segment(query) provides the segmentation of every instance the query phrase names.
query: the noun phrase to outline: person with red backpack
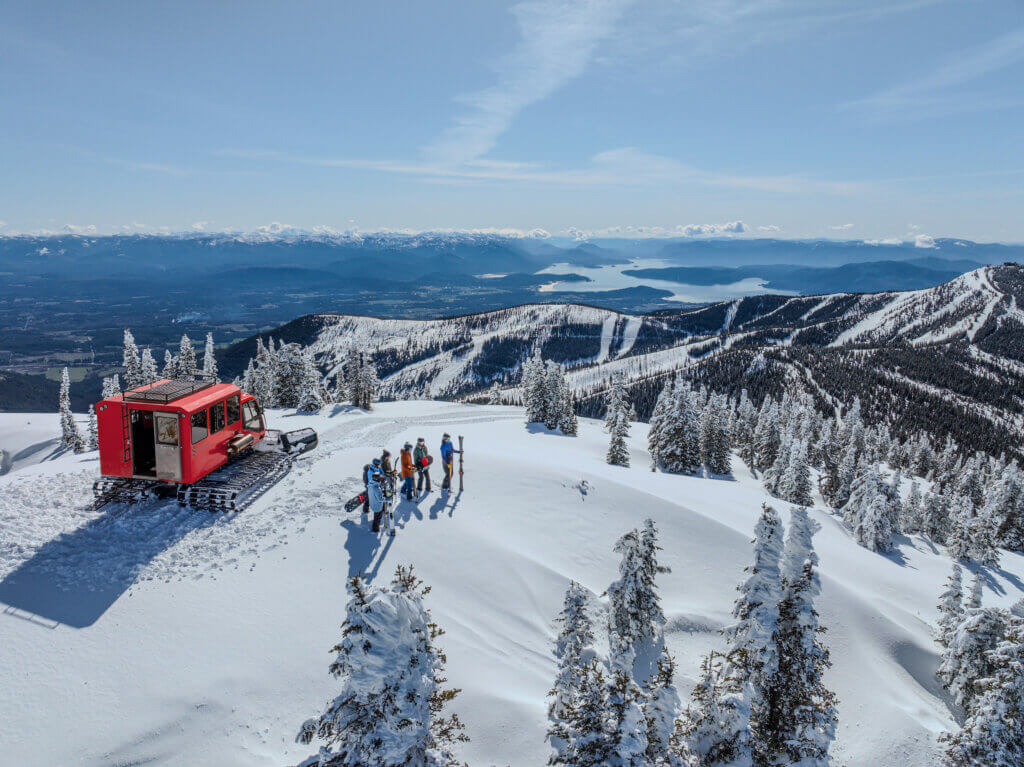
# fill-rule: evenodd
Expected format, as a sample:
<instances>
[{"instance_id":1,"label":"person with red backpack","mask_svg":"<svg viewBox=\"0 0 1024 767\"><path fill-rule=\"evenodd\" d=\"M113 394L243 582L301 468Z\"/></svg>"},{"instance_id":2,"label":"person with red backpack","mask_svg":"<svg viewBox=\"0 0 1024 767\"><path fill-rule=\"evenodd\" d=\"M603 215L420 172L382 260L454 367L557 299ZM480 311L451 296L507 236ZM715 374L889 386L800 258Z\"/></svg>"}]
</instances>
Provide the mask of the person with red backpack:
<instances>
[{"instance_id":1,"label":"person with red backpack","mask_svg":"<svg viewBox=\"0 0 1024 767\"><path fill-rule=\"evenodd\" d=\"M424 478L426 483L426 493L431 492L431 481L429 471L429 454L425 443L425 439L421 437L417 439L417 443L413 452L413 460L417 473L417 493L422 492L424 487Z\"/></svg>"}]
</instances>

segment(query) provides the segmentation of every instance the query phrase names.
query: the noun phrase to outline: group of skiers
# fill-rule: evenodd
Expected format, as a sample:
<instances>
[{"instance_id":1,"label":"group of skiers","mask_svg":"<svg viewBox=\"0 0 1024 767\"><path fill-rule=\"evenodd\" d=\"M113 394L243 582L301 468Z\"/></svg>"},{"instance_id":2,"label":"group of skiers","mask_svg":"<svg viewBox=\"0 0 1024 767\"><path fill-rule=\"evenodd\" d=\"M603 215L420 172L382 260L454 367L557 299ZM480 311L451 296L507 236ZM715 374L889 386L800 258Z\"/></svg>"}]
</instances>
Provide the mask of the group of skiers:
<instances>
[{"instance_id":1,"label":"group of skiers","mask_svg":"<svg viewBox=\"0 0 1024 767\"><path fill-rule=\"evenodd\" d=\"M387 503L392 502L399 476L402 481L398 492L408 501L413 502L425 490L428 494L432 490L430 468L432 461L424 438L419 437L415 446L408 442L401 449L398 464L393 464L391 452L385 449L380 456L364 467L363 479L366 489L363 495L363 514L373 513L372 532L379 532ZM445 433L442 438L440 449L444 474L442 490L450 490L454 463L454 454L462 452L454 448L450 435ZM393 526L390 532L394 534Z\"/></svg>"}]
</instances>

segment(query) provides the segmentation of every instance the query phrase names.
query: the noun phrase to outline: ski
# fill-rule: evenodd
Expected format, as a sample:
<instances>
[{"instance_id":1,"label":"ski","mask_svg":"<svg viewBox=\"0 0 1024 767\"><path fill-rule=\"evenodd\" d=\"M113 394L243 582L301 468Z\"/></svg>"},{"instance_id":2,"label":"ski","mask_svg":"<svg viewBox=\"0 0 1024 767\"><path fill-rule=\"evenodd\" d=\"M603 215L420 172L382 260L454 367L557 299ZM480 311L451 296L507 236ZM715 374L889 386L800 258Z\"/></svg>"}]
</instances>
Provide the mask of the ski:
<instances>
[{"instance_id":1,"label":"ski","mask_svg":"<svg viewBox=\"0 0 1024 767\"><path fill-rule=\"evenodd\" d=\"M459 467L460 485L459 490L460 494L464 490L463 473L464 475L463 466L463 459L464 455L463 444L464 437L460 434L458 438L459 442Z\"/></svg>"}]
</instances>

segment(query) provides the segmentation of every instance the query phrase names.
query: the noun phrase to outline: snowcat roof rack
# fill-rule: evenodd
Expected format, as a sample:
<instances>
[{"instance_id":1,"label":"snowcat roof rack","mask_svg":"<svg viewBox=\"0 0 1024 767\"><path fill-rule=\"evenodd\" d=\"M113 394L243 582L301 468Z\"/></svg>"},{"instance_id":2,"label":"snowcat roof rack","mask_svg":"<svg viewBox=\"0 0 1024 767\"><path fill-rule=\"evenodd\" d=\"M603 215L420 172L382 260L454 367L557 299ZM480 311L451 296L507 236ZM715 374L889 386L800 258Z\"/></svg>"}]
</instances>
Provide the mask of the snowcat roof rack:
<instances>
[{"instance_id":1,"label":"snowcat roof rack","mask_svg":"<svg viewBox=\"0 0 1024 767\"><path fill-rule=\"evenodd\" d=\"M181 379L169 380L140 389L127 392L123 395L124 400L135 401L156 402L165 404L214 386L218 382L213 378L206 380L187 380Z\"/></svg>"}]
</instances>

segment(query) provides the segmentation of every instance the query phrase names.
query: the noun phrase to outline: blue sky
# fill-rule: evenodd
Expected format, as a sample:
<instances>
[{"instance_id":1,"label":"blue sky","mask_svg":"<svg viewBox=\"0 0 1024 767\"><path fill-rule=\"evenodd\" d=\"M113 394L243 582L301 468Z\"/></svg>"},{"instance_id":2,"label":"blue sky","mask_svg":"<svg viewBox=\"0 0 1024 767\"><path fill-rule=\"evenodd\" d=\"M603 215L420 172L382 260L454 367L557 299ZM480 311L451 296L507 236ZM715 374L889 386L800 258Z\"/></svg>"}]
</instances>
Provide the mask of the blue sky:
<instances>
[{"instance_id":1,"label":"blue sky","mask_svg":"<svg viewBox=\"0 0 1024 767\"><path fill-rule=\"evenodd\" d=\"M522 3L371 0L321 2L9 2L0 21L0 232L250 230L276 223L309 229L540 228L550 232L719 235L743 221L743 236L898 238L957 236L981 240L1024 241L1024 5L1018 0L943 3L930 0L685 0L532 0Z\"/></svg>"}]
</instances>

